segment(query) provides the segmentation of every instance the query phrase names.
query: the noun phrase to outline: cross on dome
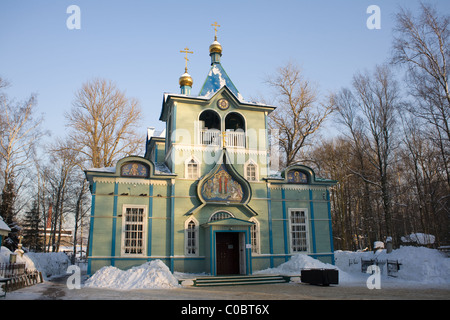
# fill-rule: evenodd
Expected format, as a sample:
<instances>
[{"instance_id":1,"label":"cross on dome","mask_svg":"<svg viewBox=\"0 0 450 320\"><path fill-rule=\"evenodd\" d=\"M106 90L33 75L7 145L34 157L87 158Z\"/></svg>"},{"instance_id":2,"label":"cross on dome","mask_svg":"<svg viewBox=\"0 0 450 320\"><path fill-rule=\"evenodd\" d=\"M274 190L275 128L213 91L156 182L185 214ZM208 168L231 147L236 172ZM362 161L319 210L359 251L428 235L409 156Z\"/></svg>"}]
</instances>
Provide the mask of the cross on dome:
<instances>
[{"instance_id":1,"label":"cross on dome","mask_svg":"<svg viewBox=\"0 0 450 320\"><path fill-rule=\"evenodd\" d=\"M216 28L221 26L216 23L218 22L213 22L215 23L210 25L213 26L215 31L215 41L217 41L217 31L219 30Z\"/></svg>"},{"instance_id":2,"label":"cross on dome","mask_svg":"<svg viewBox=\"0 0 450 320\"><path fill-rule=\"evenodd\" d=\"M193 54L193 51L189 51L189 48L187 47L185 48L183 49L185 50L181 50L180 53L185 53L185 55L184 59L186 60L185 63L185 72L187 72L187 62L189 61L188 57L188 53L191 54Z\"/></svg>"}]
</instances>

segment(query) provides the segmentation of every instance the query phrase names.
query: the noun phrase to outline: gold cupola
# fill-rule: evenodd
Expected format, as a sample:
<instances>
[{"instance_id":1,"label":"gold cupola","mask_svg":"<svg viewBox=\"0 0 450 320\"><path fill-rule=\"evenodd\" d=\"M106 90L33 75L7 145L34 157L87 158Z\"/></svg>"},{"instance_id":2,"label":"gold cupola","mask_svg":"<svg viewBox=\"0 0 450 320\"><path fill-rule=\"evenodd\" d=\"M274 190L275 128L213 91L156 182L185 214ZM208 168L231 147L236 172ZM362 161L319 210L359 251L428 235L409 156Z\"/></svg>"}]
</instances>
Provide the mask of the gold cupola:
<instances>
[{"instance_id":1,"label":"gold cupola","mask_svg":"<svg viewBox=\"0 0 450 320\"><path fill-rule=\"evenodd\" d=\"M185 73L181 75L179 79L179 83L181 90L181 94L184 94L189 95L193 84L193 80L189 73L187 71L187 63L189 60L187 57L188 53L193 54L193 51L189 51L189 48L186 47L185 49L180 51L180 53L185 53L186 55L184 59L185 59Z\"/></svg>"},{"instance_id":2,"label":"gold cupola","mask_svg":"<svg viewBox=\"0 0 450 320\"><path fill-rule=\"evenodd\" d=\"M216 22L213 24L210 25L214 27L215 35L213 43L209 46L209 51L211 58L211 64L220 63L220 58L222 55L222 48L221 44L217 41L217 27L219 27L221 26L216 23L218 22Z\"/></svg>"},{"instance_id":3,"label":"gold cupola","mask_svg":"<svg viewBox=\"0 0 450 320\"><path fill-rule=\"evenodd\" d=\"M186 69L184 74L180 76L179 81L180 87L187 86L192 87L193 83L193 79L192 78L187 71Z\"/></svg>"},{"instance_id":4,"label":"gold cupola","mask_svg":"<svg viewBox=\"0 0 450 320\"><path fill-rule=\"evenodd\" d=\"M213 43L209 46L209 50L210 54L215 53L219 53L221 56L222 52L222 47L220 43L218 42L216 36L215 39Z\"/></svg>"}]
</instances>

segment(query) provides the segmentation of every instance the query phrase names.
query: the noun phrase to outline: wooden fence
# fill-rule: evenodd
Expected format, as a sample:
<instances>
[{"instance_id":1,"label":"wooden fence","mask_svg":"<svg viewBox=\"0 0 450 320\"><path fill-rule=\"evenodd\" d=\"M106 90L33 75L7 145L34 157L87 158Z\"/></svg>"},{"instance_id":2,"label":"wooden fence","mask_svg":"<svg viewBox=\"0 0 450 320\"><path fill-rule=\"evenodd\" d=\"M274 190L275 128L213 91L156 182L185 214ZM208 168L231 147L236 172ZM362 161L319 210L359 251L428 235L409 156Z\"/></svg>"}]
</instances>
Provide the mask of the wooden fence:
<instances>
[{"instance_id":1,"label":"wooden fence","mask_svg":"<svg viewBox=\"0 0 450 320\"><path fill-rule=\"evenodd\" d=\"M42 274L38 270L30 271L26 269L25 263L0 263L0 278L4 278L3 279L2 283L4 283L3 287L3 291L6 292L22 288L28 286L43 282Z\"/></svg>"},{"instance_id":2,"label":"wooden fence","mask_svg":"<svg viewBox=\"0 0 450 320\"><path fill-rule=\"evenodd\" d=\"M25 267L26 267L25 263L0 263L0 277L7 278L23 275L25 272Z\"/></svg>"}]
</instances>

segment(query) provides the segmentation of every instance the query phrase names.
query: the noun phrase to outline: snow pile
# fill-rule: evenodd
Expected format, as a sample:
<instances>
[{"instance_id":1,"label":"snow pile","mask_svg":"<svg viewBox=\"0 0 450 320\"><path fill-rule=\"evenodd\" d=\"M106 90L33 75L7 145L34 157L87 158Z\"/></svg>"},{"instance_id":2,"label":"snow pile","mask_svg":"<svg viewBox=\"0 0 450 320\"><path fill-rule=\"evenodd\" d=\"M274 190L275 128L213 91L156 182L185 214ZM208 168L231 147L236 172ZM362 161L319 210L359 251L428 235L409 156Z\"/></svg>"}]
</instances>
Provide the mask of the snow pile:
<instances>
[{"instance_id":1,"label":"snow pile","mask_svg":"<svg viewBox=\"0 0 450 320\"><path fill-rule=\"evenodd\" d=\"M421 233L411 233L411 234L400 238L403 243L411 243L421 245L434 244L435 240L435 236L433 235Z\"/></svg>"},{"instance_id":2,"label":"snow pile","mask_svg":"<svg viewBox=\"0 0 450 320\"><path fill-rule=\"evenodd\" d=\"M124 271L112 266L107 266L100 269L90 278L85 283L85 287L98 288L104 288L125 290L140 289L166 289L179 287L177 279L172 274L167 266L160 260L154 260L144 264Z\"/></svg>"},{"instance_id":3,"label":"snow pile","mask_svg":"<svg viewBox=\"0 0 450 320\"><path fill-rule=\"evenodd\" d=\"M67 271L68 266L70 265L70 261L68 257L65 253L61 252L39 253L34 253L31 252L24 254L23 259L27 260L27 269L34 270L28 266L34 265L34 269L40 271L45 279L55 276L65 275Z\"/></svg>"},{"instance_id":4,"label":"snow pile","mask_svg":"<svg viewBox=\"0 0 450 320\"><path fill-rule=\"evenodd\" d=\"M354 277L350 274L339 269L337 266L325 263L322 262L305 254L296 254L291 257L290 260L282 264L275 268L271 268L254 272L254 274L276 274L290 276L299 276L302 269L337 269L339 272L339 283L349 283L353 282L360 281L361 277L360 276Z\"/></svg>"},{"instance_id":5,"label":"snow pile","mask_svg":"<svg viewBox=\"0 0 450 320\"><path fill-rule=\"evenodd\" d=\"M19 254L16 257L16 263L25 263L27 270L32 271L37 270L42 273L45 280L52 276L56 276L65 275L69 264L69 259L67 255L61 252L43 253L33 253L29 252L24 254L21 258ZM9 263L10 259L11 251L5 247L1 247L0 252L0 263Z\"/></svg>"},{"instance_id":6,"label":"snow pile","mask_svg":"<svg viewBox=\"0 0 450 320\"><path fill-rule=\"evenodd\" d=\"M9 258L11 251L7 248L2 246L1 248L0 246L0 263L9 263Z\"/></svg>"},{"instance_id":7,"label":"snow pile","mask_svg":"<svg viewBox=\"0 0 450 320\"><path fill-rule=\"evenodd\" d=\"M375 260L380 262L381 274L383 284L387 284L393 286L418 285L442 286L446 287L450 286L450 259L437 250L423 247L414 247L409 246L394 250L388 255L385 250L379 250L375 252L361 252L335 251L335 265L328 264L324 263L305 254L297 254L292 256L290 260L276 267L254 272L254 274L276 274L292 276L298 276L302 269L309 269L313 268L324 269L337 269L339 273L339 285L364 285L369 275L361 272L361 259L366 260ZM396 273L396 277L388 277L386 260L400 262L400 270Z\"/></svg>"},{"instance_id":8,"label":"snow pile","mask_svg":"<svg viewBox=\"0 0 450 320\"><path fill-rule=\"evenodd\" d=\"M376 252L359 252L335 251L335 263L338 268L350 274L355 275L359 272L361 275L361 259L368 260L376 260L381 262L392 261L397 261L401 264L400 269L396 275L396 278L387 277L386 265L380 265L382 276L386 276L386 279L395 280L396 283L424 284L450 286L450 259L437 250L423 247L418 247L407 246L394 250L387 255L386 250L380 250Z\"/></svg>"},{"instance_id":9,"label":"snow pile","mask_svg":"<svg viewBox=\"0 0 450 320\"><path fill-rule=\"evenodd\" d=\"M324 263L318 260L304 254L297 254L292 256L290 260L282 264L275 268L271 268L254 272L254 274L273 274L288 275L292 276L294 275L298 276L302 269L320 268L331 269L337 269L337 267L333 265Z\"/></svg>"}]
</instances>

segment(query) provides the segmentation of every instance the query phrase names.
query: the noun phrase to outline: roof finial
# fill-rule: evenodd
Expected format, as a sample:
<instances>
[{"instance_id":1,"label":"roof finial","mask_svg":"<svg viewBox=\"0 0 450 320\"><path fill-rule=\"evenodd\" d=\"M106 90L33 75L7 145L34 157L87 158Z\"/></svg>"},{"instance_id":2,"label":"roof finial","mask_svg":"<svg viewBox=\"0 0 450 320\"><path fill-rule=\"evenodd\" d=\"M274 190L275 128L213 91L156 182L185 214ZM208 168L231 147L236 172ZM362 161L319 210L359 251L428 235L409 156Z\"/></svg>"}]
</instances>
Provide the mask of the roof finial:
<instances>
[{"instance_id":1,"label":"roof finial","mask_svg":"<svg viewBox=\"0 0 450 320\"><path fill-rule=\"evenodd\" d=\"M217 40L217 27L219 27L221 26L216 23L218 22L213 22L215 23L210 25L214 27L215 34L215 38L213 42L210 46L209 49L210 55L212 59L211 64L216 63L220 63L220 57L222 54L222 47L218 41Z\"/></svg>"},{"instance_id":2,"label":"roof finial","mask_svg":"<svg viewBox=\"0 0 450 320\"><path fill-rule=\"evenodd\" d=\"M185 73L179 78L179 82L182 94L190 95L190 91L193 84L193 80L191 76L187 73L187 62L189 61L188 57L188 53L193 54L193 51L189 51L188 47L184 48L186 49L180 51L180 53L185 53L185 58L184 56L185 62Z\"/></svg>"},{"instance_id":3,"label":"roof finial","mask_svg":"<svg viewBox=\"0 0 450 320\"><path fill-rule=\"evenodd\" d=\"M188 53L193 54L193 51L189 51L189 49L187 46L185 49L180 51L180 53L184 53L186 54L184 59L186 60L185 63L185 71L187 74L187 62L189 61L188 57Z\"/></svg>"},{"instance_id":4,"label":"roof finial","mask_svg":"<svg viewBox=\"0 0 450 320\"><path fill-rule=\"evenodd\" d=\"M210 25L213 26L215 31L215 41L217 41L217 31L219 30L216 28L221 26L216 23L218 22L213 22L215 23Z\"/></svg>"}]
</instances>

